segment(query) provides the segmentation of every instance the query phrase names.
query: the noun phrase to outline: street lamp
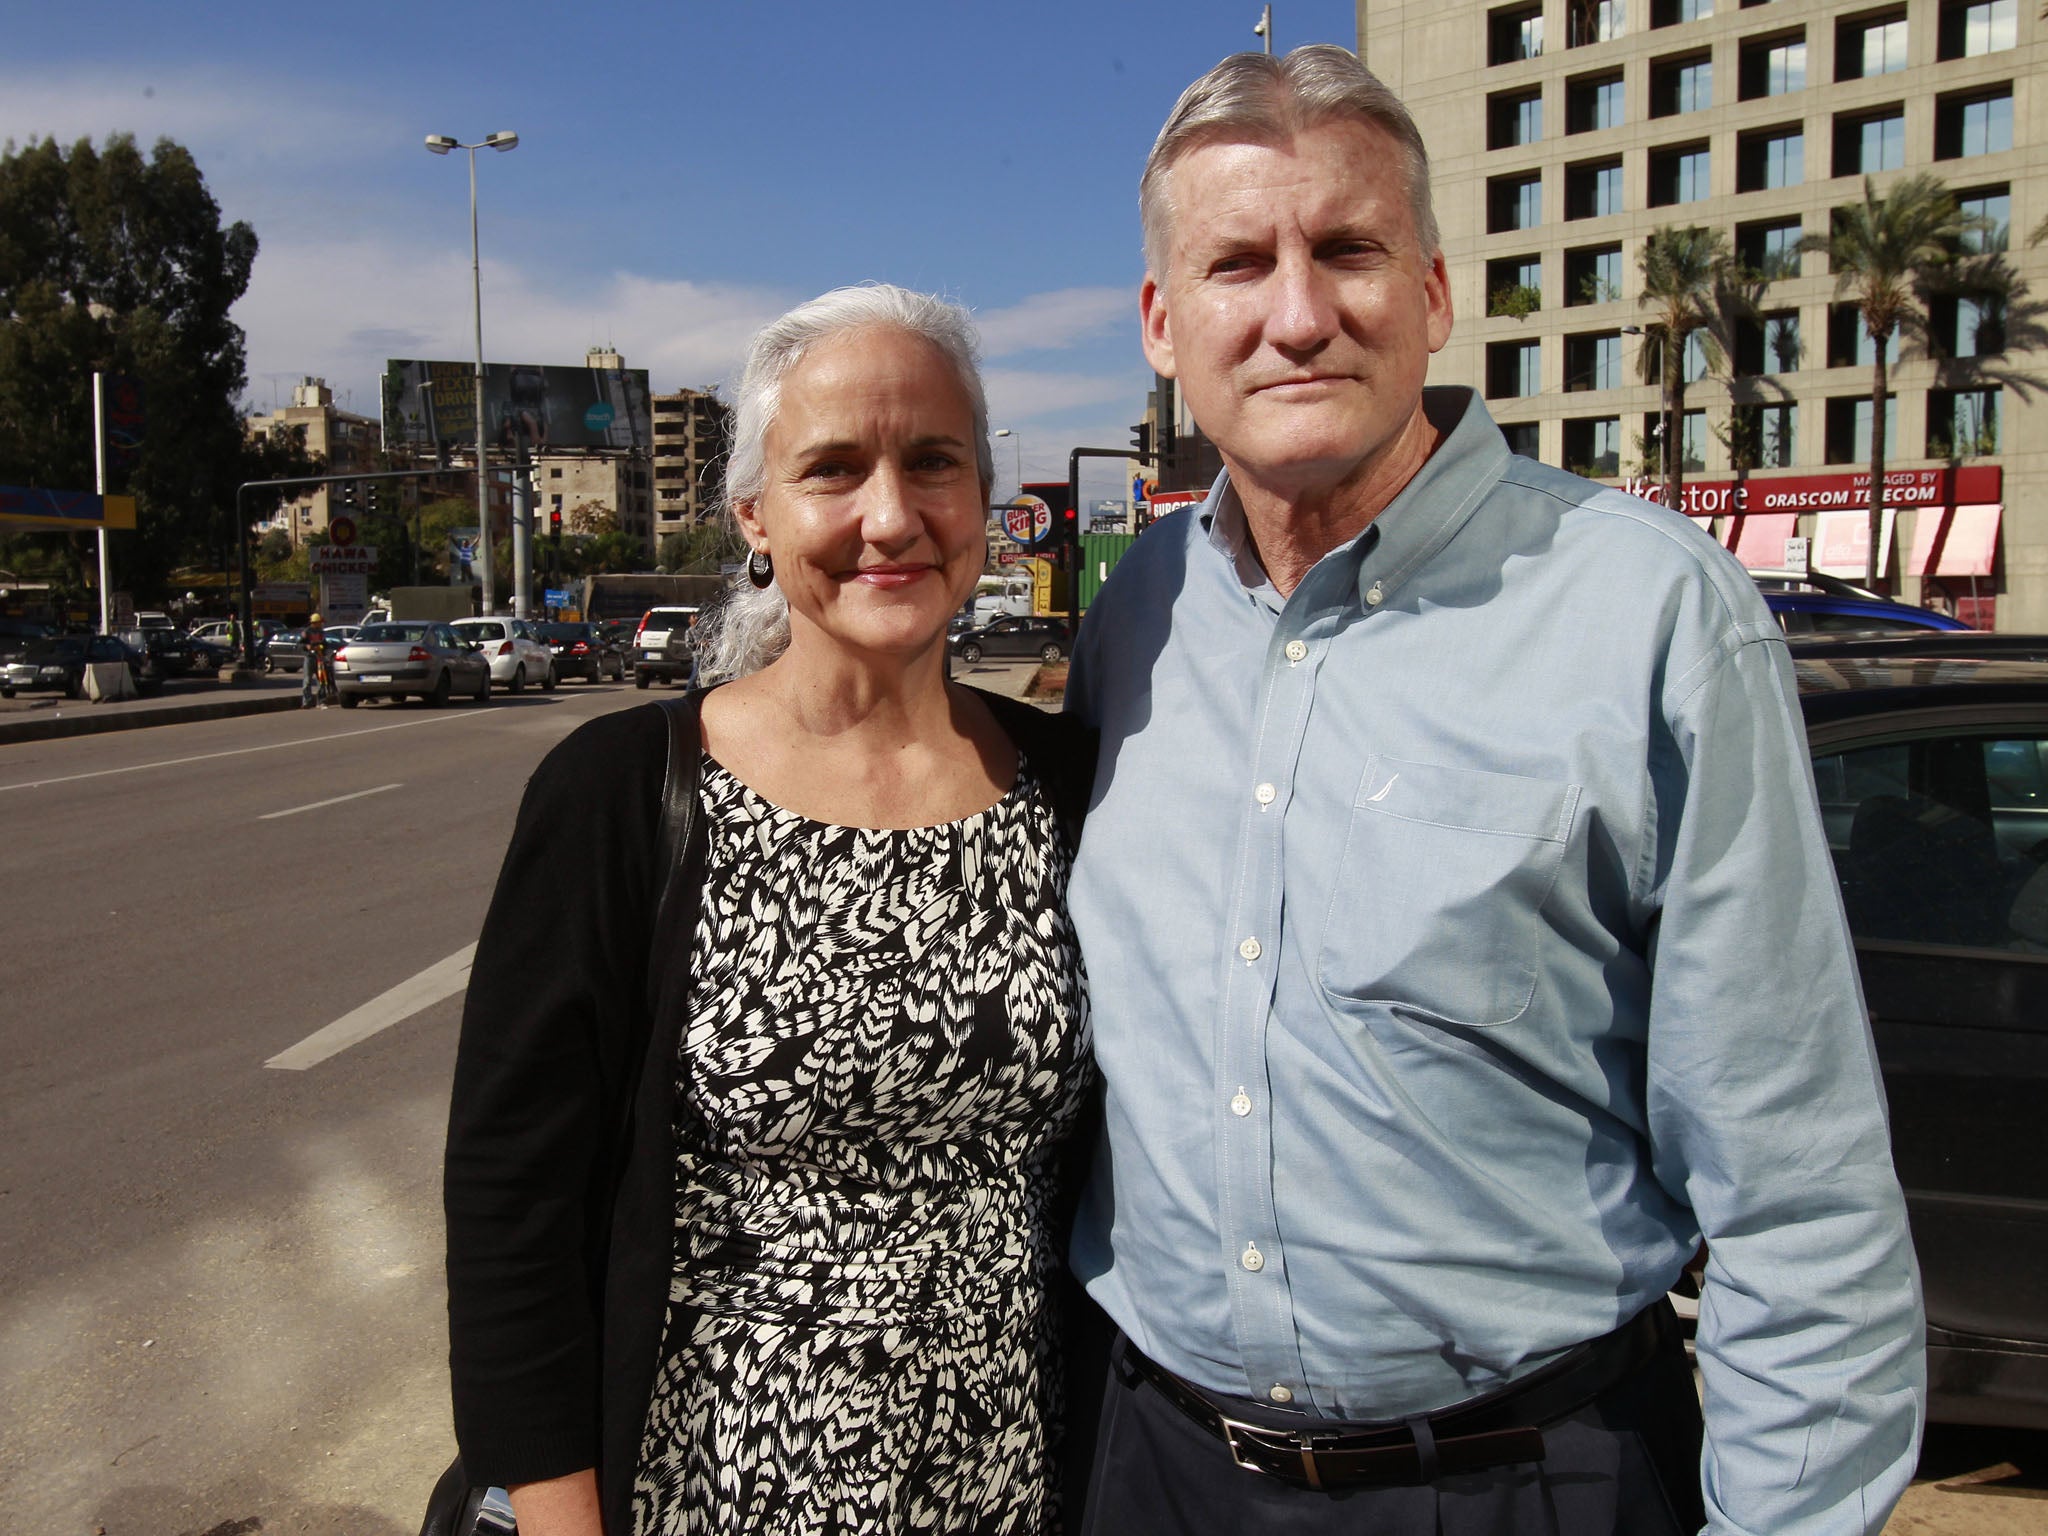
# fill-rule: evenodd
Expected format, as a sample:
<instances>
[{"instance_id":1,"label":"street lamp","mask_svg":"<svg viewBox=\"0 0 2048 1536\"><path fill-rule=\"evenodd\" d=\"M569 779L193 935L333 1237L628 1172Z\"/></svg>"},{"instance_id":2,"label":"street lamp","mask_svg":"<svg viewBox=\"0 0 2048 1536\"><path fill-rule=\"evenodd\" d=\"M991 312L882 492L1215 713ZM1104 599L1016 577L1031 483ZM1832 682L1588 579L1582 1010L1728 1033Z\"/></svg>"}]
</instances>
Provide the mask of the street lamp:
<instances>
[{"instance_id":1,"label":"street lamp","mask_svg":"<svg viewBox=\"0 0 2048 1536\"><path fill-rule=\"evenodd\" d=\"M481 298L477 216L476 149L487 147L503 153L516 147L519 141L516 132L498 130L476 144L464 144L449 135L428 135L424 146L433 154L444 156L458 148L468 151L472 237L473 297L475 332L475 415L477 494L479 522L482 607L487 616L495 610L492 559L492 531L489 517L485 425L485 371L481 323ZM518 596L523 607L524 594Z\"/></svg>"},{"instance_id":2,"label":"street lamp","mask_svg":"<svg viewBox=\"0 0 2048 1536\"><path fill-rule=\"evenodd\" d=\"M1262 15L1260 21L1253 28L1254 35L1263 39L1265 53L1270 56L1272 52L1272 29L1271 4L1264 4L1262 8Z\"/></svg>"},{"instance_id":3,"label":"street lamp","mask_svg":"<svg viewBox=\"0 0 2048 1536\"><path fill-rule=\"evenodd\" d=\"M1007 437L1012 439L1015 451L1016 475L1018 486L1018 493L1022 494L1021 465L1021 436L1011 429L1002 428L993 430L992 436L999 438Z\"/></svg>"}]
</instances>

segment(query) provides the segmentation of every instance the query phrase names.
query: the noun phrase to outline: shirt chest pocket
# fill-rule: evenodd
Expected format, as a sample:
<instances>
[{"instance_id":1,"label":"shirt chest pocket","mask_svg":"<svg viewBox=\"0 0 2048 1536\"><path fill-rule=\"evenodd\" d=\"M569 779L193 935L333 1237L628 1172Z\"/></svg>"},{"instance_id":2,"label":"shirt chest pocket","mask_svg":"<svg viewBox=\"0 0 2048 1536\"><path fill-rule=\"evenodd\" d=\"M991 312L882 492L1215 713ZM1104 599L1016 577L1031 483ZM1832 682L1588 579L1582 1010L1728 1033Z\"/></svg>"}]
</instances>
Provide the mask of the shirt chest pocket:
<instances>
[{"instance_id":1,"label":"shirt chest pocket","mask_svg":"<svg viewBox=\"0 0 2048 1536\"><path fill-rule=\"evenodd\" d=\"M1326 919L1318 964L1320 985L1339 998L1390 1004L1459 1025L1490 1026L1510 1023L1526 1011L1536 989L1541 913L1562 862L1581 791L1578 785L1376 756L1368 761L1356 793Z\"/></svg>"}]
</instances>

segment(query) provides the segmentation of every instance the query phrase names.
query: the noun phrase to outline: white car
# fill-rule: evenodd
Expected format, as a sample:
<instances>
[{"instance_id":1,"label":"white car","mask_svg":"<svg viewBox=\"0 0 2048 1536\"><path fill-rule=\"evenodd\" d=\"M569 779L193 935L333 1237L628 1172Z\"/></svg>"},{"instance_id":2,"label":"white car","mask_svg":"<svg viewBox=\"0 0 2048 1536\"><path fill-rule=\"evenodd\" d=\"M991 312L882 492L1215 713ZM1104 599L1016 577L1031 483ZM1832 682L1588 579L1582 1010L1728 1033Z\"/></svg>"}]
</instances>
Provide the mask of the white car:
<instances>
[{"instance_id":1,"label":"white car","mask_svg":"<svg viewBox=\"0 0 2048 1536\"><path fill-rule=\"evenodd\" d=\"M458 619L449 626L465 640L478 642L490 664L492 681L516 695L530 682L552 691L557 682L552 649L529 621L509 617Z\"/></svg>"}]
</instances>

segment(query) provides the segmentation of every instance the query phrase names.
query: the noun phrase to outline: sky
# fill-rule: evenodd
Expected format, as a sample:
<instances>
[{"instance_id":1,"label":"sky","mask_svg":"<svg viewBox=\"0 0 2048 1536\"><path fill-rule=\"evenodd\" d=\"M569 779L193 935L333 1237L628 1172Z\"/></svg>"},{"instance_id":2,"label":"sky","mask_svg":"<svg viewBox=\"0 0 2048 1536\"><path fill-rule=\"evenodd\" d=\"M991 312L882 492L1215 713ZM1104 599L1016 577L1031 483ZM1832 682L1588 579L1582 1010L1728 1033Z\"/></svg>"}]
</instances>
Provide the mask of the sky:
<instances>
[{"instance_id":1,"label":"sky","mask_svg":"<svg viewBox=\"0 0 2048 1536\"><path fill-rule=\"evenodd\" d=\"M1227 53L1255 47L1260 5L1242 0L858 0L618 0L607 6L464 1L315 8L272 3L0 0L0 141L170 137L193 151L225 218L250 223L261 242L250 287L233 313L247 335L249 405L268 410L305 374L325 377L342 406L374 416L386 357L474 357L466 157L429 155L424 136L518 132L516 150L477 152L485 352L490 361L577 365L595 345L614 346L661 391L728 381L753 330L797 302L841 284L878 279L945 294L973 310L980 328L990 405L1000 497L1022 479L1065 479L1068 448L1125 446L1153 381L1138 346L1136 183L1152 139L1183 87ZM1277 0L1276 48L1356 40L1353 0ZM1083 463L1083 500L1130 494L1114 461Z\"/></svg>"}]
</instances>

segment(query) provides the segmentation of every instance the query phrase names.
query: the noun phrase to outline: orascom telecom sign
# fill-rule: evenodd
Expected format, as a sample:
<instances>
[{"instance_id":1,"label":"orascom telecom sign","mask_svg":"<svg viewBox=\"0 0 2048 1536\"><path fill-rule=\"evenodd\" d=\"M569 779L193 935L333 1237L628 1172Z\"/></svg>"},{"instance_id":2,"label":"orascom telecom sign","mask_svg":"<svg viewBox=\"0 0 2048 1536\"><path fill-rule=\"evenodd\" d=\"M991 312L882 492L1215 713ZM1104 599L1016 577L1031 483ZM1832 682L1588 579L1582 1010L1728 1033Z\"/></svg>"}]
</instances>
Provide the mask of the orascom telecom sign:
<instances>
[{"instance_id":1,"label":"orascom telecom sign","mask_svg":"<svg viewBox=\"0 0 2048 1536\"><path fill-rule=\"evenodd\" d=\"M1685 513L1698 517L1732 514L1841 511L1868 507L1870 476L1865 472L1721 480L1686 480L1682 487ZM2000 502L2003 474L2000 466L1972 465L1888 471L1885 476L1883 504L1892 508L1939 507ZM1623 491L1654 502L1662 502L1663 482L1634 476L1622 482Z\"/></svg>"}]
</instances>

